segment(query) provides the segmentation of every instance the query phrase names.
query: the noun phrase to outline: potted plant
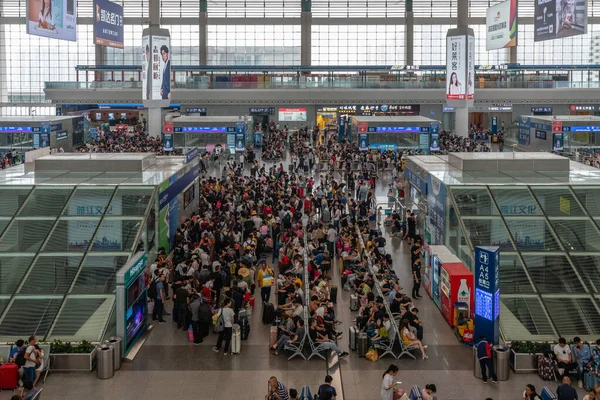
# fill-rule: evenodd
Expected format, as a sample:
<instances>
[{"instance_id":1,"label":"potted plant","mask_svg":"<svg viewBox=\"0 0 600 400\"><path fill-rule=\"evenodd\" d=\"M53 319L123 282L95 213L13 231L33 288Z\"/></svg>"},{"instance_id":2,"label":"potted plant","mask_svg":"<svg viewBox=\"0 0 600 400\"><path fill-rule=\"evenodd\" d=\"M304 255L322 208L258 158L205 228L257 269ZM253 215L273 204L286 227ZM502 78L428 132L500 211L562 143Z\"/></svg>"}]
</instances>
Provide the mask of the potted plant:
<instances>
[{"instance_id":1,"label":"potted plant","mask_svg":"<svg viewBox=\"0 0 600 400\"><path fill-rule=\"evenodd\" d=\"M510 342L510 363L511 367L515 373L533 373L537 372L537 356L551 350L551 346L548 342L516 341Z\"/></svg>"},{"instance_id":2,"label":"potted plant","mask_svg":"<svg viewBox=\"0 0 600 400\"><path fill-rule=\"evenodd\" d=\"M92 371L96 363L96 346L85 340L77 344L73 344L70 342L63 342L59 340L56 340L51 343L50 358L52 371L84 371L88 372Z\"/></svg>"}]
</instances>

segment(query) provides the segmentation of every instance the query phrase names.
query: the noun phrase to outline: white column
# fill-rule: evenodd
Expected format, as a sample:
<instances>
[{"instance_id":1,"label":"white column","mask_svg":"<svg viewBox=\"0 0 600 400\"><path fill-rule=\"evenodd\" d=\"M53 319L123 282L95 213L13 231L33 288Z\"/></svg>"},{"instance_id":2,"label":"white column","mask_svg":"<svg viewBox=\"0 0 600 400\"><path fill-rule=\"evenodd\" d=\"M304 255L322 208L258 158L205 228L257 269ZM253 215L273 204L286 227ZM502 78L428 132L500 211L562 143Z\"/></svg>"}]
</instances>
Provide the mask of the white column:
<instances>
[{"instance_id":1,"label":"white column","mask_svg":"<svg viewBox=\"0 0 600 400\"><path fill-rule=\"evenodd\" d=\"M154 137L162 137L162 115L161 117L162 112L161 108L154 107L148 108L147 113L147 120L148 132L149 136Z\"/></svg>"},{"instance_id":2,"label":"white column","mask_svg":"<svg viewBox=\"0 0 600 400\"><path fill-rule=\"evenodd\" d=\"M455 107L455 132L457 136L464 137L468 137L469 127L469 111L467 107Z\"/></svg>"}]
</instances>

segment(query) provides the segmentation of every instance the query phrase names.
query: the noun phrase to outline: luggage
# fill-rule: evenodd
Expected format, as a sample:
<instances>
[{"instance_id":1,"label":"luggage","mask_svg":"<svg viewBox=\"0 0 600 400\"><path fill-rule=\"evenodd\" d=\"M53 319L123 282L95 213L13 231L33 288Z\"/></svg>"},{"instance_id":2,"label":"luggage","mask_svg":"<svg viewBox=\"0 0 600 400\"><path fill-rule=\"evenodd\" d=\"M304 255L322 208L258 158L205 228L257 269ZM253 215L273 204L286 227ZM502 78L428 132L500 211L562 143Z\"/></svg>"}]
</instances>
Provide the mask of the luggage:
<instances>
[{"instance_id":1,"label":"luggage","mask_svg":"<svg viewBox=\"0 0 600 400\"><path fill-rule=\"evenodd\" d=\"M249 319L246 310L241 310L238 315L238 323L240 326L240 332L241 340L247 340L249 335L250 329Z\"/></svg>"},{"instance_id":2,"label":"luggage","mask_svg":"<svg viewBox=\"0 0 600 400\"><path fill-rule=\"evenodd\" d=\"M12 390L16 389L19 385L18 384L19 377L18 370L18 366L14 363L5 363L0 365L0 390L8 389Z\"/></svg>"},{"instance_id":3,"label":"luggage","mask_svg":"<svg viewBox=\"0 0 600 400\"><path fill-rule=\"evenodd\" d=\"M188 333L188 339L193 342L194 340L194 333L192 325L189 325L189 327L187 331Z\"/></svg>"},{"instance_id":4,"label":"luggage","mask_svg":"<svg viewBox=\"0 0 600 400\"><path fill-rule=\"evenodd\" d=\"M234 354L239 354L241 350L241 336L240 325L234 323L233 327L233 331L231 343L231 353Z\"/></svg>"},{"instance_id":5,"label":"luggage","mask_svg":"<svg viewBox=\"0 0 600 400\"><path fill-rule=\"evenodd\" d=\"M262 318L263 324L272 324L274 319L274 308L273 304L267 303L263 303L263 313Z\"/></svg>"},{"instance_id":6,"label":"luggage","mask_svg":"<svg viewBox=\"0 0 600 400\"><path fill-rule=\"evenodd\" d=\"M352 294L350 298L350 306L349 304L350 311L358 311L358 297L356 294Z\"/></svg>"},{"instance_id":7,"label":"luggage","mask_svg":"<svg viewBox=\"0 0 600 400\"><path fill-rule=\"evenodd\" d=\"M358 330L356 326L353 325L349 327L349 334L348 338L349 342L349 349L352 350L357 350L357 340Z\"/></svg>"},{"instance_id":8,"label":"luggage","mask_svg":"<svg viewBox=\"0 0 600 400\"><path fill-rule=\"evenodd\" d=\"M555 400L556 398L555 394L547 387L544 387L542 390L541 395L541 399L544 400Z\"/></svg>"},{"instance_id":9,"label":"luggage","mask_svg":"<svg viewBox=\"0 0 600 400\"><path fill-rule=\"evenodd\" d=\"M422 395L421 390L418 385L413 385L411 388L410 394L409 397L410 400L421 400L423 399Z\"/></svg>"},{"instance_id":10,"label":"luggage","mask_svg":"<svg viewBox=\"0 0 600 400\"><path fill-rule=\"evenodd\" d=\"M537 361L538 359L538 374L543 380L548 381L552 380L556 382L557 381L555 363L550 357L543 355L539 355Z\"/></svg>"},{"instance_id":11,"label":"luggage","mask_svg":"<svg viewBox=\"0 0 600 400\"><path fill-rule=\"evenodd\" d=\"M273 346L276 345L278 338L278 330L277 326L272 326L270 327L269 340L269 346Z\"/></svg>"},{"instance_id":12,"label":"luggage","mask_svg":"<svg viewBox=\"0 0 600 400\"><path fill-rule=\"evenodd\" d=\"M588 391L594 390L596 384L600 384L600 378L596 377L594 373L594 372L589 371L585 371L584 374L583 381L584 388Z\"/></svg>"},{"instance_id":13,"label":"luggage","mask_svg":"<svg viewBox=\"0 0 600 400\"><path fill-rule=\"evenodd\" d=\"M366 357L366 354L368 350L368 338L366 332L359 332L358 335L357 344L358 356L361 357Z\"/></svg>"},{"instance_id":14,"label":"luggage","mask_svg":"<svg viewBox=\"0 0 600 400\"><path fill-rule=\"evenodd\" d=\"M332 286L330 290L330 300L333 304L337 304L337 297L338 287L336 286Z\"/></svg>"}]
</instances>

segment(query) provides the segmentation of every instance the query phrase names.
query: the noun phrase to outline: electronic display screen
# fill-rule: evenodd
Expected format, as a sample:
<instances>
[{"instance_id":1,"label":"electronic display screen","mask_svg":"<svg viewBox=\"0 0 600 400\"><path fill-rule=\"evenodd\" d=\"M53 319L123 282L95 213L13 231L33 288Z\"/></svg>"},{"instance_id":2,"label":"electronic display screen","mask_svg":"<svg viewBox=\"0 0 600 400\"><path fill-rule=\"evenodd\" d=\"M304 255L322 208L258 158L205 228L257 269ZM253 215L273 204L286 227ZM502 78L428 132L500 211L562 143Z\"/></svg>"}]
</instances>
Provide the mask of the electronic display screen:
<instances>
[{"instance_id":1,"label":"electronic display screen","mask_svg":"<svg viewBox=\"0 0 600 400\"><path fill-rule=\"evenodd\" d=\"M493 307L493 301L492 294L486 291L476 288L475 295L475 314L492 321Z\"/></svg>"},{"instance_id":2,"label":"electronic display screen","mask_svg":"<svg viewBox=\"0 0 600 400\"><path fill-rule=\"evenodd\" d=\"M391 126L387 126L385 127L376 127L375 132L380 133L417 133L421 132L421 127L413 126L414 127L408 126L403 126L395 127Z\"/></svg>"},{"instance_id":3,"label":"electronic display screen","mask_svg":"<svg viewBox=\"0 0 600 400\"><path fill-rule=\"evenodd\" d=\"M184 208L188 208L186 207L191 203L192 203L195 198L195 185L194 183L191 187L184 192Z\"/></svg>"},{"instance_id":4,"label":"electronic display screen","mask_svg":"<svg viewBox=\"0 0 600 400\"><path fill-rule=\"evenodd\" d=\"M115 117L114 113L108 113L108 119L110 120L114 120L115 118Z\"/></svg>"},{"instance_id":5,"label":"electronic display screen","mask_svg":"<svg viewBox=\"0 0 600 400\"><path fill-rule=\"evenodd\" d=\"M500 311L500 291L499 289L495 292L494 299L494 319L496 319L499 317Z\"/></svg>"},{"instance_id":6,"label":"electronic display screen","mask_svg":"<svg viewBox=\"0 0 600 400\"><path fill-rule=\"evenodd\" d=\"M224 133L228 132L228 131L227 127L206 127L194 126L192 127L181 127L181 131L185 133L185 132L204 133Z\"/></svg>"},{"instance_id":7,"label":"electronic display screen","mask_svg":"<svg viewBox=\"0 0 600 400\"><path fill-rule=\"evenodd\" d=\"M127 343L131 343L144 325L146 321L147 307L147 299L145 293L146 289L145 280L146 279L145 274L141 274L135 281L133 281L126 291L126 329Z\"/></svg>"}]
</instances>

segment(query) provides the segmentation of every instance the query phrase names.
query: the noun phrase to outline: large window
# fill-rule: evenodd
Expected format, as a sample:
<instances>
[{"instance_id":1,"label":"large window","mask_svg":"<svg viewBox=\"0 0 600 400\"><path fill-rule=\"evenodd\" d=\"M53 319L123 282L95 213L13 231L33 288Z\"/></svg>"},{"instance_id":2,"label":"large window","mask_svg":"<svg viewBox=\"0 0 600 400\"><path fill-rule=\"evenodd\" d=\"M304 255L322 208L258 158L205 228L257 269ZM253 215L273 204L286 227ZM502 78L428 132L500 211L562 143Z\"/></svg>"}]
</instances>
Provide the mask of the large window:
<instances>
[{"instance_id":1,"label":"large window","mask_svg":"<svg viewBox=\"0 0 600 400\"><path fill-rule=\"evenodd\" d=\"M209 25L208 30L208 65L300 65L300 25Z\"/></svg>"},{"instance_id":2,"label":"large window","mask_svg":"<svg viewBox=\"0 0 600 400\"><path fill-rule=\"evenodd\" d=\"M417 65L445 65L446 59L446 32L453 26L449 25L414 25L414 63Z\"/></svg>"},{"instance_id":3,"label":"large window","mask_svg":"<svg viewBox=\"0 0 600 400\"><path fill-rule=\"evenodd\" d=\"M312 65L392 65L403 64L405 59L404 26L400 25L313 25L312 30L312 44L311 49Z\"/></svg>"}]
</instances>

